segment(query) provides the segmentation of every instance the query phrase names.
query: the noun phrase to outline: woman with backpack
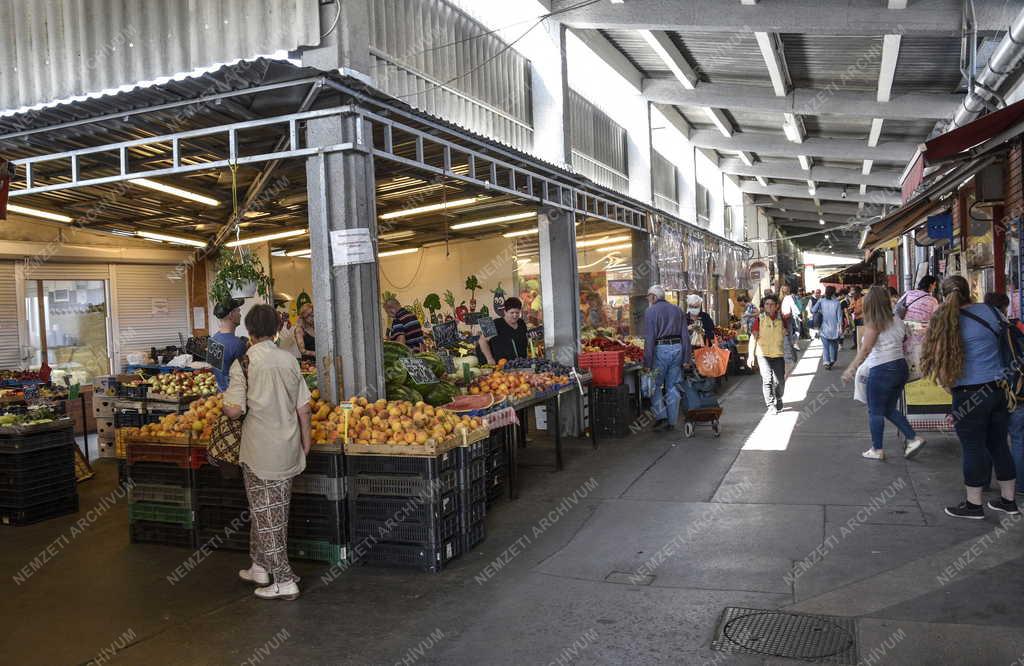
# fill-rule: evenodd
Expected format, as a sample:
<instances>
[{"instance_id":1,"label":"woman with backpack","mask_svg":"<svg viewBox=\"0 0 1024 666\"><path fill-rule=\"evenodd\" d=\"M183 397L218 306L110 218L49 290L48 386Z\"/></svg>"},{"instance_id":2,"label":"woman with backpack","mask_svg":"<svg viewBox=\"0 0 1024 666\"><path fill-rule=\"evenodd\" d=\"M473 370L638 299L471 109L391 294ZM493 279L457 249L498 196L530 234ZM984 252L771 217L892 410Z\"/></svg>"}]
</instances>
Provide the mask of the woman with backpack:
<instances>
[{"instance_id":1,"label":"woman with backpack","mask_svg":"<svg viewBox=\"0 0 1024 666\"><path fill-rule=\"evenodd\" d=\"M838 347L842 335L843 321L843 311L839 302L836 298L836 288L830 285L826 288L824 297L817 300L811 308L812 320L813 324L818 330L823 346L824 367L828 370L832 369L837 359Z\"/></svg>"},{"instance_id":2,"label":"woman with backpack","mask_svg":"<svg viewBox=\"0 0 1024 666\"><path fill-rule=\"evenodd\" d=\"M868 367L867 386L867 399L872 447L861 455L865 458L875 460L884 460L883 440L885 419L890 420L907 440L904 451L905 458L912 458L926 442L918 437L905 416L898 408L898 399L909 377L909 367L904 356L903 345L905 330L902 320L892 314L892 306L887 288L883 286L872 286L863 299L862 307L863 327L857 331L862 333L863 337L856 357L843 374L843 379L847 381L854 379L857 370L862 362Z\"/></svg>"},{"instance_id":3,"label":"woman with backpack","mask_svg":"<svg viewBox=\"0 0 1024 666\"><path fill-rule=\"evenodd\" d=\"M1006 365L1003 347L1006 336L1006 322L995 308L982 304L973 304L968 282L962 276L949 276L941 282L942 304L933 316L925 339L922 367L924 374L952 392L953 423L962 448L962 460L966 500L957 506L946 507L945 513L953 517L983 520L982 490L989 482L992 465L995 469L1001 497L987 502L988 508L1014 515L1019 513L1014 497L1016 470L1007 442L1009 419L1009 389L1005 379Z\"/></svg>"}]
</instances>

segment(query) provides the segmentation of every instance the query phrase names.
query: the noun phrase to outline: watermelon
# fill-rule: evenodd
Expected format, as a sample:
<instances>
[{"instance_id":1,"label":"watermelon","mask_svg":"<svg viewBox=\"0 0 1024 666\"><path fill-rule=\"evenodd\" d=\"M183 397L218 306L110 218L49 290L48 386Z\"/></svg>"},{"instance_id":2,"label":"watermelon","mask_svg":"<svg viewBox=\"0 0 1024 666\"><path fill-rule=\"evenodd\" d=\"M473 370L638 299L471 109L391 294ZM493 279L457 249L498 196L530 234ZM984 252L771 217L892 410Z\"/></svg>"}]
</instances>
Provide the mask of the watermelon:
<instances>
[{"instance_id":1,"label":"watermelon","mask_svg":"<svg viewBox=\"0 0 1024 666\"><path fill-rule=\"evenodd\" d=\"M486 409L493 405L494 401L493 395L489 393L483 394L457 396L451 401L443 406L447 409L456 412L462 412Z\"/></svg>"},{"instance_id":2,"label":"watermelon","mask_svg":"<svg viewBox=\"0 0 1024 666\"><path fill-rule=\"evenodd\" d=\"M408 372L402 364L395 362L385 365L384 370L385 379L388 384L399 385L404 385L408 379Z\"/></svg>"}]
</instances>

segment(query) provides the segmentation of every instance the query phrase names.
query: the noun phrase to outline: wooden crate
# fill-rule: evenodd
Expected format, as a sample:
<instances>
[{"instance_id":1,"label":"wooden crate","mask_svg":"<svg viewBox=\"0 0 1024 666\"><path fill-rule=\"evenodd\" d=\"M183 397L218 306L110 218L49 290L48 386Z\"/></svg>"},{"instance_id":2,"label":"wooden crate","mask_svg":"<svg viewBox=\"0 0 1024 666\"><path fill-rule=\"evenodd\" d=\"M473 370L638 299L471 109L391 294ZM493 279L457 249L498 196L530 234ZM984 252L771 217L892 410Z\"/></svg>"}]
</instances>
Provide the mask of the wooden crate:
<instances>
[{"instance_id":1,"label":"wooden crate","mask_svg":"<svg viewBox=\"0 0 1024 666\"><path fill-rule=\"evenodd\" d=\"M451 450L462 444L462 438L452 437L442 441L430 440L424 445L372 444L358 444L354 442L344 443L344 453L351 455L374 455L434 457Z\"/></svg>"}]
</instances>

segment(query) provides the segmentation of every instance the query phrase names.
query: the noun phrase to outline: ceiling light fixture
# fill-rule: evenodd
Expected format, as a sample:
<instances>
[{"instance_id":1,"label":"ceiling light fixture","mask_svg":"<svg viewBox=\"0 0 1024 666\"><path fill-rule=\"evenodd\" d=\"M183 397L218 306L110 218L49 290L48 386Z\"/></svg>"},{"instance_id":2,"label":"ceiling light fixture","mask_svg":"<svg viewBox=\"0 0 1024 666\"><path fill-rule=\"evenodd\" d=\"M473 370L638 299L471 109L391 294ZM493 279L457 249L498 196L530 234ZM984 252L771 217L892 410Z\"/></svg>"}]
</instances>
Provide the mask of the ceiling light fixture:
<instances>
[{"instance_id":1,"label":"ceiling light fixture","mask_svg":"<svg viewBox=\"0 0 1024 666\"><path fill-rule=\"evenodd\" d=\"M207 243L199 240L171 235L146 231L137 231L136 235L144 239L183 245L201 248L206 247Z\"/></svg>"},{"instance_id":2,"label":"ceiling light fixture","mask_svg":"<svg viewBox=\"0 0 1024 666\"><path fill-rule=\"evenodd\" d=\"M445 202L389 212L378 216L382 220L387 220L406 217L433 212L466 206L485 200L488 197L473 197L453 200Z\"/></svg>"},{"instance_id":3,"label":"ceiling light fixture","mask_svg":"<svg viewBox=\"0 0 1024 666\"><path fill-rule=\"evenodd\" d=\"M533 229L529 229L510 232L503 234L503 237L508 238L514 238L519 237L539 234L539 229L535 228Z\"/></svg>"},{"instance_id":4,"label":"ceiling light fixture","mask_svg":"<svg viewBox=\"0 0 1024 666\"><path fill-rule=\"evenodd\" d=\"M232 241L225 244L228 247L236 247L269 241L299 236L308 233L308 229L293 229Z\"/></svg>"},{"instance_id":5,"label":"ceiling light fixture","mask_svg":"<svg viewBox=\"0 0 1024 666\"><path fill-rule=\"evenodd\" d=\"M526 212L519 213L459 223L451 225L450 229L455 230L459 230L479 227L489 225L522 220L537 216L537 212Z\"/></svg>"},{"instance_id":6,"label":"ceiling light fixture","mask_svg":"<svg viewBox=\"0 0 1024 666\"><path fill-rule=\"evenodd\" d=\"M823 218L819 218L819 224L823 226L824 224L825 226L825 221Z\"/></svg>"},{"instance_id":7,"label":"ceiling light fixture","mask_svg":"<svg viewBox=\"0 0 1024 666\"><path fill-rule=\"evenodd\" d=\"M220 206L220 201L201 194L166 184L146 178L137 178L128 182L157 191L176 196L210 206Z\"/></svg>"},{"instance_id":8,"label":"ceiling light fixture","mask_svg":"<svg viewBox=\"0 0 1024 666\"><path fill-rule=\"evenodd\" d=\"M8 204L7 209L8 211L25 215L37 217L54 221L69 223L73 222L73 218L65 215L13 204Z\"/></svg>"},{"instance_id":9,"label":"ceiling light fixture","mask_svg":"<svg viewBox=\"0 0 1024 666\"><path fill-rule=\"evenodd\" d=\"M379 235L377 239L386 241L406 239L416 235L416 232L412 230L405 230L401 231L397 231L384 233Z\"/></svg>"},{"instance_id":10,"label":"ceiling light fixture","mask_svg":"<svg viewBox=\"0 0 1024 666\"><path fill-rule=\"evenodd\" d=\"M598 247L630 240L630 236L626 235L619 236L605 236L601 238L579 241L577 243L577 248Z\"/></svg>"},{"instance_id":11,"label":"ceiling light fixture","mask_svg":"<svg viewBox=\"0 0 1024 666\"><path fill-rule=\"evenodd\" d=\"M394 256L399 255L410 254L417 253L421 248L416 247L414 248L408 248L404 249L381 252L378 253L378 257Z\"/></svg>"},{"instance_id":12,"label":"ceiling light fixture","mask_svg":"<svg viewBox=\"0 0 1024 666\"><path fill-rule=\"evenodd\" d=\"M292 257L299 257L306 256L308 257L311 253L311 248L305 248L303 249L293 250L285 252L285 256Z\"/></svg>"},{"instance_id":13,"label":"ceiling light fixture","mask_svg":"<svg viewBox=\"0 0 1024 666\"><path fill-rule=\"evenodd\" d=\"M623 244L614 245L606 247L597 248L599 252L603 253L632 248L632 243L621 243Z\"/></svg>"}]
</instances>

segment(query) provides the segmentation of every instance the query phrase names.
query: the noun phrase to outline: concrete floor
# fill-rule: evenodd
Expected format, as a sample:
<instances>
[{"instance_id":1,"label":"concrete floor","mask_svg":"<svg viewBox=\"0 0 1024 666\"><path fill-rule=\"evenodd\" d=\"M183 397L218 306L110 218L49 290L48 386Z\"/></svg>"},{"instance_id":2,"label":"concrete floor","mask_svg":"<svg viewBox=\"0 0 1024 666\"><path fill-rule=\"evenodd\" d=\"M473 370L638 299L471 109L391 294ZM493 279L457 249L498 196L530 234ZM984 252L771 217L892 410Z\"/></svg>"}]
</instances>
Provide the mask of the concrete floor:
<instances>
[{"instance_id":1,"label":"concrete floor","mask_svg":"<svg viewBox=\"0 0 1024 666\"><path fill-rule=\"evenodd\" d=\"M726 606L784 609L856 617L861 664L1013 664L1023 657L1024 531L1016 521L1003 529L991 514L985 521L953 520L941 508L960 499L959 452L955 438L934 434L917 459L874 462L859 458L868 443L865 410L839 382L840 370L824 371L814 344L793 371L784 415L763 417L756 377L729 380L721 438L647 434L603 442L595 452L586 440L568 443L565 471L551 471L552 451L539 442L522 451L522 497L492 508L486 542L439 575L356 567L327 582L324 567L297 561L304 596L297 602L261 602L234 574L248 559L239 553L214 553L176 585L166 578L191 553L183 549L128 544L126 499L116 499L114 465L97 463L98 478L81 485L82 513L31 527L0 530L0 617L3 663L18 664L262 664L776 664L801 662L717 652L709 649L718 617ZM13 576L50 545L42 567L19 584ZM78 517L95 518L80 534L70 531ZM889 426L886 443L894 454L900 445Z\"/></svg>"}]
</instances>

